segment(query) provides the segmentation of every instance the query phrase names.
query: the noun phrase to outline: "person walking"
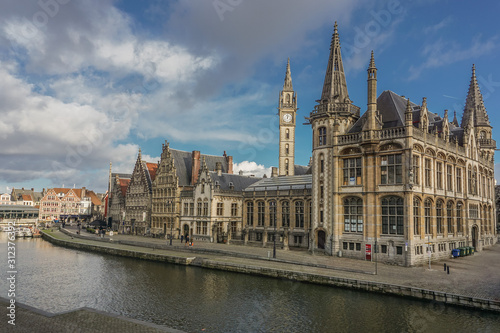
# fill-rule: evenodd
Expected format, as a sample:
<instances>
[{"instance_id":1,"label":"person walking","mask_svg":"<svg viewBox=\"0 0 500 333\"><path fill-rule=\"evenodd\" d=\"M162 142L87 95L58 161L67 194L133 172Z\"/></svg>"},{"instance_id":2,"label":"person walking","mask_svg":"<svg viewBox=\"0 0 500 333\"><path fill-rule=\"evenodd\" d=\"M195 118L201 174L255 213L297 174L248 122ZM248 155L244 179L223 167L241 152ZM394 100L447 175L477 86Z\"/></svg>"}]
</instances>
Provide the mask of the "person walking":
<instances>
[{"instance_id":1,"label":"person walking","mask_svg":"<svg viewBox=\"0 0 500 333\"><path fill-rule=\"evenodd\" d=\"M185 244L186 246L189 242L189 235L186 235L185 240Z\"/></svg>"},{"instance_id":2,"label":"person walking","mask_svg":"<svg viewBox=\"0 0 500 333\"><path fill-rule=\"evenodd\" d=\"M181 245L183 241L183 235L181 235L180 237Z\"/></svg>"}]
</instances>

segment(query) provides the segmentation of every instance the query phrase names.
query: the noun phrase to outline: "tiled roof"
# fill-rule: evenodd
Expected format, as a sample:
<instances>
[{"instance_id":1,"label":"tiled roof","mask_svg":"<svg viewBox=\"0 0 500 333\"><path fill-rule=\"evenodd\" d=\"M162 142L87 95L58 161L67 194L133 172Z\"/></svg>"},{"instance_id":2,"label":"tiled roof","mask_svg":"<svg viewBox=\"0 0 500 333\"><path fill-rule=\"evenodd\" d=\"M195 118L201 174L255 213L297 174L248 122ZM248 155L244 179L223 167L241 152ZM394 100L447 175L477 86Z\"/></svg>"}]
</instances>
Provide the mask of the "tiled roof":
<instances>
[{"instance_id":1,"label":"tiled roof","mask_svg":"<svg viewBox=\"0 0 500 333\"><path fill-rule=\"evenodd\" d=\"M265 178L247 187L244 191L254 191L275 190L280 189L284 190L289 189L312 189L312 175L308 174L309 175L289 176L283 176L277 177Z\"/></svg>"},{"instance_id":2,"label":"tiled roof","mask_svg":"<svg viewBox=\"0 0 500 333\"><path fill-rule=\"evenodd\" d=\"M124 179L120 178L119 181L120 181L120 185L121 191L123 196L126 196L126 192L129 184L130 182L130 178L126 179Z\"/></svg>"},{"instance_id":3,"label":"tiled roof","mask_svg":"<svg viewBox=\"0 0 500 333\"><path fill-rule=\"evenodd\" d=\"M192 168L192 152L187 152L173 149L169 149L170 153L171 153L174 160L174 164L177 171L177 175L179 179L179 186L186 186L191 184ZM200 170L202 165L204 157L208 170L215 170L216 164L218 162L220 162L222 166L222 172L227 174L228 168L228 162L224 156L218 156L200 154Z\"/></svg>"},{"instance_id":4,"label":"tiled roof","mask_svg":"<svg viewBox=\"0 0 500 333\"><path fill-rule=\"evenodd\" d=\"M147 169L149 173L152 182L153 181L154 181L158 167L158 164L156 163L152 163L146 162Z\"/></svg>"},{"instance_id":5,"label":"tiled roof","mask_svg":"<svg viewBox=\"0 0 500 333\"><path fill-rule=\"evenodd\" d=\"M248 176L242 176L234 174L223 173L219 176L217 172L211 171L209 173L210 177L214 183L218 182L221 190L231 190L230 185L232 183L234 191L241 191L247 187L261 180L261 178L259 178Z\"/></svg>"},{"instance_id":6,"label":"tiled roof","mask_svg":"<svg viewBox=\"0 0 500 333\"><path fill-rule=\"evenodd\" d=\"M33 201L33 199L31 195L27 194L23 194L22 196L22 200L25 201Z\"/></svg>"},{"instance_id":7,"label":"tiled roof","mask_svg":"<svg viewBox=\"0 0 500 333\"><path fill-rule=\"evenodd\" d=\"M93 205L98 206L102 205L102 203L101 201L96 194L92 191L86 191L86 196L91 198L91 201Z\"/></svg>"},{"instance_id":8,"label":"tiled roof","mask_svg":"<svg viewBox=\"0 0 500 333\"><path fill-rule=\"evenodd\" d=\"M308 166L294 165L294 175L300 175L311 174L311 168Z\"/></svg>"}]
</instances>

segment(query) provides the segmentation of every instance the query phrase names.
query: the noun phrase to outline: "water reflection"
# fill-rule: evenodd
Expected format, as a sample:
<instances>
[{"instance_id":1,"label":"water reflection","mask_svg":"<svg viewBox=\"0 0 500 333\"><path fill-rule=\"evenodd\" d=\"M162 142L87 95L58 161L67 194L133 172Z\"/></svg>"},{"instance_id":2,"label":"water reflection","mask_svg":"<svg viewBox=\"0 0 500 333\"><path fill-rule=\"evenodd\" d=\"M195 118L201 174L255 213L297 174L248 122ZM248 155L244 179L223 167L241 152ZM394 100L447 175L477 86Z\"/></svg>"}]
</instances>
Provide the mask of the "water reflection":
<instances>
[{"instance_id":1,"label":"water reflection","mask_svg":"<svg viewBox=\"0 0 500 333\"><path fill-rule=\"evenodd\" d=\"M498 331L500 320L495 314L452 307L394 297L292 282L285 280L266 278L137 260L76 251L54 246L40 239L16 240L18 273L17 291L18 301L52 312L60 312L85 306L188 331L223 332L359 332L363 331L384 332L471 331L492 332ZM0 253L2 267L6 267L6 246L1 246ZM0 284L3 296L6 297L6 279L2 278ZM0 233L0 242L6 243L6 233Z\"/></svg>"}]
</instances>

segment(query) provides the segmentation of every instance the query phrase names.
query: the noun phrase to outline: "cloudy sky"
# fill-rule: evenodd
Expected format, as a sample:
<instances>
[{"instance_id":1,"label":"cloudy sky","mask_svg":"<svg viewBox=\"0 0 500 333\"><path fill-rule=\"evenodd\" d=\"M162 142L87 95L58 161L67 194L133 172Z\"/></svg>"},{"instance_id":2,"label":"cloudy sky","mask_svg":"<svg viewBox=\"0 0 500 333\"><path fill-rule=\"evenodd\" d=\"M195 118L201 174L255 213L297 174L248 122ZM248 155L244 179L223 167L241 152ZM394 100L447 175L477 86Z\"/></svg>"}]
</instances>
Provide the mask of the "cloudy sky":
<instances>
[{"instance_id":1,"label":"cloudy sky","mask_svg":"<svg viewBox=\"0 0 500 333\"><path fill-rule=\"evenodd\" d=\"M206 154L222 155L224 151L233 156L237 169L261 175L277 164L278 146L277 108L278 94L283 85L287 58L290 56L293 84L298 94L299 117L307 116L321 94L334 21L338 21L350 97L362 110L366 110L366 68L373 48L378 69L378 91L391 90L418 103L426 96L430 110L443 116L445 110L456 111L460 121L470 80L472 63L476 64L478 78L492 125L499 128L500 84L498 13L500 9L499 1L378 0L374 1L348 0L179 0L123 1L101 0L16 0L5 0L0 6L0 193L14 187L36 188L84 186L102 192L107 188L107 177L110 161L114 172L131 172L140 147L147 161L157 162L166 139L173 148L188 151L199 150ZM311 152L311 131L309 126L299 124L297 129L296 163L307 165ZM496 133L493 138L500 142L500 136Z\"/></svg>"}]
</instances>

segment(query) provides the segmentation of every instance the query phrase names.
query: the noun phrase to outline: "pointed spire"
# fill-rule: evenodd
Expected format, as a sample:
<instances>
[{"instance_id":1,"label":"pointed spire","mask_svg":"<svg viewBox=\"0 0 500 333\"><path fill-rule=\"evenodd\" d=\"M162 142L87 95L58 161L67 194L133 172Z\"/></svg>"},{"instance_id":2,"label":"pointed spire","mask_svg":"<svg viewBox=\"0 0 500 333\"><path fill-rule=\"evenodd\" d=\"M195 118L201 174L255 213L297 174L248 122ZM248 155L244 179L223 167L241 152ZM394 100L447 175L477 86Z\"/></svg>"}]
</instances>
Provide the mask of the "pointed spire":
<instances>
[{"instance_id":1,"label":"pointed spire","mask_svg":"<svg viewBox=\"0 0 500 333\"><path fill-rule=\"evenodd\" d=\"M471 79L468 93L465 104L462 120L461 127L466 128L470 121L472 126L484 126L491 127L489 120L484 104L482 95L477 81L475 69L475 65L473 65L472 70L472 75Z\"/></svg>"},{"instance_id":2,"label":"pointed spire","mask_svg":"<svg viewBox=\"0 0 500 333\"><path fill-rule=\"evenodd\" d=\"M406 126L412 126L413 124L413 111L411 105L409 97L407 100L407 104L405 112L405 118Z\"/></svg>"},{"instance_id":3,"label":"pointed spire","mask_svg":"<svg viewBox=\"0 0 500 333\"><path fill-rule=\"evenodd\" d=\"M376 69L374 58L374 52L372 49L371 54L371 58L369 66L369 69Z\"/></svg>"},{"instance_id":4,"label":"pointed spire","mask_svg":"<svg viewBox=\"0 0 500 333\"><path fill-rule=\"evenodd\" d=\"M461 127L460 126L458 122L456 111L454 109L454 117L452 123L454 125L457 127Z\"/></svg>"},{"instance_id":5,"label":"pointed spire","mask_svg":"<svg viewBox=\"0 0 500 333\"><path fill-rule=\"evenodd\" d=\"M291 77L290 62L290 58L288 58L287 66L286 70L286 74L283 89L283 91L293 91L292 79Z\"/></svg>"},{"instance_id":6,"label":"pointed spire","mask_svg":"<svg viewBox=\"0 0 500 333\"><path fill-rule=\"evenodd\" d=\"M346 102L350 102L342 60L339 36L337 26L337 22L335 22L334 31L331 42L329 58L324 83L321 99L323 101L333 102L337 101L342 103Z\"/></svg>"}]
</instances>

